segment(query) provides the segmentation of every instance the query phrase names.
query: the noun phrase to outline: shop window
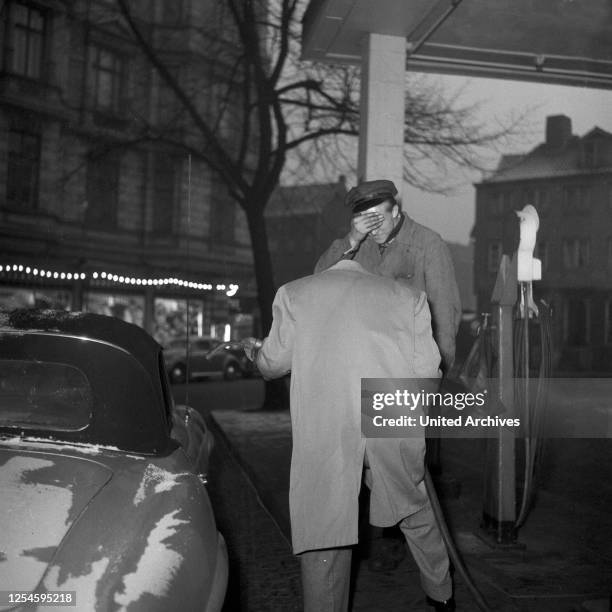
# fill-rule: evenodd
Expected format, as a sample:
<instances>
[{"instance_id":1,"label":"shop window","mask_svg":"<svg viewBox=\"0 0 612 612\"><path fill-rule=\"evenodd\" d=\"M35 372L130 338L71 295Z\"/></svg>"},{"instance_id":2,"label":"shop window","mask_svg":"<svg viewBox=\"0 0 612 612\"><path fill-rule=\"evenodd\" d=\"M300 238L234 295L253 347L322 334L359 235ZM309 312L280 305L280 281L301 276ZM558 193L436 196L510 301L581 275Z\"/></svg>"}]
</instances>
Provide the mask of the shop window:
<instances>
[{"instance_id":1,"label":"shop window","mask_svg":"<svg viewBox=\"0 0 612 612\"><path fill-rule=\"evenodd\" d=\"M111 154L98 155L93 153L87 164L87 205L85 215L85 223L92 228L108 229L117 227L120 165L118 157Z\"/></svg>"},{"instance_id":2,"label":"shop window","mask_svg":"<svg viewBox=\"0 0 612 612\"><path fill-rule=\"evenodd\" d=\"M10 310L17 308L35 308L61 310L70 310L72 302L72 292L66 290L51 288L47 289L41 288L35 290L24 288L5 286L0 288L0 308Z\"/></svg>"},{"instance_id":3,"label":"shop window","mask_svg":"<svg viewBox=\"0 0 612 612\"><path fill-rule=\"evenodd\" d=\"M199 300L191 300L155 297L154 310L154 323L153 336L162 346L167 347L173 343L186 343L188 338L206 336L210 329L210 312L205 309L205 304Z\"/></svg>"},{"instance_id":4,"label":"shop window","mask_svg":"<svg viewBox=\"0 0 612 612\"><path fill-rule=\"evenodd\" d=\"M43 59L45 43L45 13L26 3L18 2L12 2L9 7L10 38L12 45L12 55L11 68L12 72L32 79L40 79L43 74Z\"/></svg>"},{"instance_id":5,"label":"shop window","mask_svg":"<svg viewBox=\"0 0 612 612\"><path fill-rule=\"evenodd\" d=\"M24 210L32 210L36 208L38 203L41 141L39 135L18 129L10 129L8 136L8 157L6 191L7 203L12 207Z\"/></svg>"},{"instance_id":6,"label":"shop window","mask_svg":"<svg viewBox=\"0 0 612 612\"><path fill-rule=\"evenodd\" d=\"M136 295L112 294L100 292L86 292L83 297L83 309L88 312L115 317L127 322L132 323L141 327L144 325L144 297Z\"/></svg>"}]
</instances>

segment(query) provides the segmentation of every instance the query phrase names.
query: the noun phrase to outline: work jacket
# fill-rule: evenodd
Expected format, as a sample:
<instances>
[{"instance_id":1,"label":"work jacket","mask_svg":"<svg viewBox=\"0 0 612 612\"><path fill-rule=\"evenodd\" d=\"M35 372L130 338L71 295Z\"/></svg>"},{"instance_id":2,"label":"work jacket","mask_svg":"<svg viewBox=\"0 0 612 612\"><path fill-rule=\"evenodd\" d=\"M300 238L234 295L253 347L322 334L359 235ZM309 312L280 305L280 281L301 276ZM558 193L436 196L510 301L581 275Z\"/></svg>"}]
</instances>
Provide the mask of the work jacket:
<instances>
[{"instance_id":1,"label":"work jacket","mask_svg":"<svg viewBox=\"0 0 612 612\"><path fill-rule=\"evenodd\" d=\"M294 281L280 288L274 300L272 327L255 360L263 376L271 379L292 371L290 397L293 443L290 478L290 514L294 552L352 545L358 541L358 497L366 448L370 470L371 501L370 523L380 526L392 526L428 503L423 481L424 442L423 437L363 439L361 433L361 378L430 378L439 376L440 355L432 335L429 309L425 295L405 285L366 271L355 261L342 261L321 273Z\"/></svg>"},{"instance_id":2,"label":"work jacket","mask_svg":"<svg viewBox=\"0 0 612 612\"><path fill-rule=\"evenodd\" d=\"M453 264L448 247L437 233L411 219L407 214L403 213L404 220L399 232L394 240L381 251L378 244L369 236L363 240L356 251L346 254L351 248L348 236L334 241L328 249L318 260L315 273L328 268L340 260L348 258L358 262L368 271L404 282L426 293L432 316L434 337L442 354L442 371L447 374L454 360L455 352L455 340L461 317L461 304Z\"/></svg>"}]
</instances>

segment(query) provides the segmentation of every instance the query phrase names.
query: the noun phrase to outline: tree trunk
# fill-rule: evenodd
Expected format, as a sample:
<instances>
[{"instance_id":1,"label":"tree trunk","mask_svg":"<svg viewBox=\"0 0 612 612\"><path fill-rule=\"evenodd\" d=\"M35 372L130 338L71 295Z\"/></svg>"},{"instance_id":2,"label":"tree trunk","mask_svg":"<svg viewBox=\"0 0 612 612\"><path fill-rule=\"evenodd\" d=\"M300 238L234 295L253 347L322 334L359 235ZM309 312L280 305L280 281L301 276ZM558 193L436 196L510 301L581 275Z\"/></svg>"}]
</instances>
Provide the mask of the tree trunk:
<instances>
[{"instance_id":1,"label":"tree trunk","mask_svg":"<svg viewBox=\"0 0 612 612\"><path fill-rule=\"evenodd\" d=\"M258 294L258 303L260 311L262 329L264 337L268 335L272 322L272 306L276 290L273 275L272 263L269 250L263 209L251 204L246 211L254 261L254 268ZM284 378L271 381L266 381L264 402L261 409L268 410L288 409L289 401L288 386Z\"/></svg>"}]
</instances>

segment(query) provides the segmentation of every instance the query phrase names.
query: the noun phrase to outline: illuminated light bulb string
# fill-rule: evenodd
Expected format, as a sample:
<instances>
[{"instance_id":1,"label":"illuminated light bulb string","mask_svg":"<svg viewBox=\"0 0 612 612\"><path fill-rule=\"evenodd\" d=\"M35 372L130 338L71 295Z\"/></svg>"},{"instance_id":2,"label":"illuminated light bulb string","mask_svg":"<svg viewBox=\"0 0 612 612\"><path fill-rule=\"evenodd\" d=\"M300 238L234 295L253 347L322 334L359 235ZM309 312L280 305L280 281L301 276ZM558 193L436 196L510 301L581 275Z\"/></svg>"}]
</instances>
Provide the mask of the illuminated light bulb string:
<instances>
[{"instance_id":1,"label":"illuminated light bulb string","mask_svg":"<svg viewBox=\"0 0 612 612\"><path fill-rule=\"evenodd\" d=\"M32 278L75 281L93 280L132 286L176 286L201 291L212 291L223 292L229 297L235 296L239 289L239 285L234 283L224 284L218 284L195 282L172 277L162 278L139 278L114 274L106 272L78 272L74 273L66 272L61 272L32 267L20 264L11 264L7 265L0 265L0 275L19 274L28 278Z\"/></svg>"}]
</instances>

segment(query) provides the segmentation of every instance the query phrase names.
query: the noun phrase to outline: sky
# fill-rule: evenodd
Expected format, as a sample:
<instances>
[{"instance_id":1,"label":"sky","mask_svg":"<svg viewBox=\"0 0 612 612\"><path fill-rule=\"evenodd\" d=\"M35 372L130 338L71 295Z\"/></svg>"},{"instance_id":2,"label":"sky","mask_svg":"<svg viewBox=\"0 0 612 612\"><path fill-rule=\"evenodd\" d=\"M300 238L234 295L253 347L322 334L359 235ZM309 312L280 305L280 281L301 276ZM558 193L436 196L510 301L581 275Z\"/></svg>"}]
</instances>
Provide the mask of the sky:
<instances>
[{"instance_id":1,"label":"sky","mask_svg":"<svg viewBox=\"0 0 612 612\"><path fill-rule=\"evenodd\" d=\"M564 114L570 117L574 134L582 136L596 126L612 133L612 91L577 87L570 87L495 79L469 78L453 76L431 76L451 92L463 88L462 100L465 105L480 102L480 109L477 116L484 126L495 126L497 120L528 109L528 132L517 142L505 149L502 153L519 153L528 151L544 140L546 116ZM457 174L457 186L451 195L440 195L421 192L405 183L402 195L404 209L416 220L439 232L445 240L468 245L470 232L474 223L475 195L474 183L482 179L480 172L468 177ZM494 165L499 156L494 153L492 160Z\"/></svg>"}]
</instances>

